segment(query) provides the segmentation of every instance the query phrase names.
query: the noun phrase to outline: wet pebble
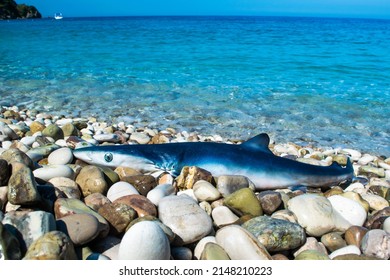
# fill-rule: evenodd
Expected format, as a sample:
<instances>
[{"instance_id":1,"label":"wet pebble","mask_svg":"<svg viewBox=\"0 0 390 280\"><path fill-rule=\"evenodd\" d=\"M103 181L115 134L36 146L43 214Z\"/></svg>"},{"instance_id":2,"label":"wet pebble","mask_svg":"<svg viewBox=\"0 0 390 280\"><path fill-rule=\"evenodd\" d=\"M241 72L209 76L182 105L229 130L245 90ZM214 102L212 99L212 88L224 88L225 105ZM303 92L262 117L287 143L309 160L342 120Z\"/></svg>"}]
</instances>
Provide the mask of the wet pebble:
<instances>
[{"instance_id":1,"label":"wet pebble","mask_svg":"<svg viewBox=\"0 0 390 280\"><path fill-rule=\"evenodd\" d=\"M361 246L361 242L364 236L368 231L368 229L363 227L357 226L351 226L345 233L345 240L348 245L356 245L354 246L360 247Z\"/></svg>"}]
</instances>

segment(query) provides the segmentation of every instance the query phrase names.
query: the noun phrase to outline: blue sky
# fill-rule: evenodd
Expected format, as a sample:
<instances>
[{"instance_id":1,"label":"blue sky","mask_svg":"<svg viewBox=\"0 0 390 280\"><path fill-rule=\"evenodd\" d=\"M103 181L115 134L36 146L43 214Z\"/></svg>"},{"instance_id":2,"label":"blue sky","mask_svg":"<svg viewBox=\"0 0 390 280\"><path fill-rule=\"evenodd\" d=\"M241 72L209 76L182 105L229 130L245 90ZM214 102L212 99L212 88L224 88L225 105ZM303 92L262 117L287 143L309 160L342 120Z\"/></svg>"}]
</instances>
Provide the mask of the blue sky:
<instances>
[{"instance_id":1,"label":"blue sky","mask_svg":"<svg viewBox=\"0 0 390 280\"><path fill-rule=\"evenodd\" d=\"M301 16L321 16L354 17L390 18L390 0L16 0L17 3L24 3L35 6L40 10L44 17L51 16L56 12L62 12L66 17L81 16L109 16L154 15L278 15Z\"/></svg>"}]
</instances>

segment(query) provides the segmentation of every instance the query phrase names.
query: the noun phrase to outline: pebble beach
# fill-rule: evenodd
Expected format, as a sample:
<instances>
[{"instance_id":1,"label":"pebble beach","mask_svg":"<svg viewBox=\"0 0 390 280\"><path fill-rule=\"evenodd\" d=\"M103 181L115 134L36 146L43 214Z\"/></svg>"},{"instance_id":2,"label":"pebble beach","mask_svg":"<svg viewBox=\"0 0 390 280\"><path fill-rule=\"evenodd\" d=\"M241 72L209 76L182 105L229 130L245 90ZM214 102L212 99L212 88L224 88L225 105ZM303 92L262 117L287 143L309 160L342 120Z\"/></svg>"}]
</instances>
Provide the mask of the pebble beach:
<instances>
[{"instance_id":1,"label":"pebble beach","mask_svg":"<svg viewBox=\"0 0 390 280\"><path fill-rule=\"evenodd\" d=\"M87 164L75 158L73 152L77 148L93 145L159 144L177 142L211 141L238 144L247 139L230 139L217 135L203 135L197 132L178 131L172 128L141 127L130 123L107 123L94 118L65 117L14 106L8 107L2 106L0 117L0 260L256 260L390 260L390 158L347 148L326 148L271 141L270 148L275 155L311 164L328 166L334 162L345 165L349 157L353 162L355 177L352 181L328 188L303 188L256 191L252 182L244 176L215 176L206 170L193 166L185 167L177 178L167 174L144 174L122 165L112 169Z\"/></svg>"}]
</instances>

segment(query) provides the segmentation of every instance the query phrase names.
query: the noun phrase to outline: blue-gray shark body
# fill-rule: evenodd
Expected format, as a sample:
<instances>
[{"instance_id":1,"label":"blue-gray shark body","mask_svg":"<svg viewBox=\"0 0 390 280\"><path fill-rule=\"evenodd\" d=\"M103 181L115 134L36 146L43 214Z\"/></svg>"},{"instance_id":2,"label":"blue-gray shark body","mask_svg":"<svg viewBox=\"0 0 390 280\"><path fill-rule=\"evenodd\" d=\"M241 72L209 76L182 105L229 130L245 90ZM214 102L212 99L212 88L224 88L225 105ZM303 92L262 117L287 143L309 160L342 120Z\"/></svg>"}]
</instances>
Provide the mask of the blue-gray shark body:
<instances>
[{"instance_id":1,"label":"blue-gray shark body","mask_svg":"<svg viewBox=\"0 0 390 280\"><path fill-rule=\"evenodd\" d=\"M75 157L91 164L110 167L127 166L145 173L168 172L175 176L179 175L184 166L196 166L206 170L216 177L223 175L240 175L245 176L251 180L258 190L284 188L299 186L319 187L323 188L336 185L343 181L352 179L354 172L350 160L344 168L336 163L329 166L316 166L281 157L275 156L269 149L269 138L267 134L260 134L241 144L234 144L207 142L195 142L135 145L104 145L81 148L74 150Z\"/></svg>"}]
</instances>

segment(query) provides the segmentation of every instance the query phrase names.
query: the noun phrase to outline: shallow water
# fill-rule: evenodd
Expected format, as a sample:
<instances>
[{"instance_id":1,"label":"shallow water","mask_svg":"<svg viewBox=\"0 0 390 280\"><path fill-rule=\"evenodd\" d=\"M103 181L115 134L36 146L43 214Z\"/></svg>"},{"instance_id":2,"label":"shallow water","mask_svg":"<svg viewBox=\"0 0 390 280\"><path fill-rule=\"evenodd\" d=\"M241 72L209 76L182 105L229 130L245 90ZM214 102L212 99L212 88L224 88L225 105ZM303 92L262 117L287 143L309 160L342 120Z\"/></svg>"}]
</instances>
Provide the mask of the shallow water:
<instances>
[{"instance_id":1,"label":"shallow water","mask_svg":"<svg viewBox=\"0 0 390 280\"><path fill-rule=\"evenodd\" d=\"M17 105L60 114L78 116L96 116L101 120L122 121L162 128L168 127L211 134L216 133L228 138L247 138L261 132L268 132L276 141L337 147L351 147L378 154L390 155L390 105L388 101L390 96L390 20L258 17L131 17L127 18L89 18L85 19L0 21L0 105Z\"/></svg>"}]
</instances>

